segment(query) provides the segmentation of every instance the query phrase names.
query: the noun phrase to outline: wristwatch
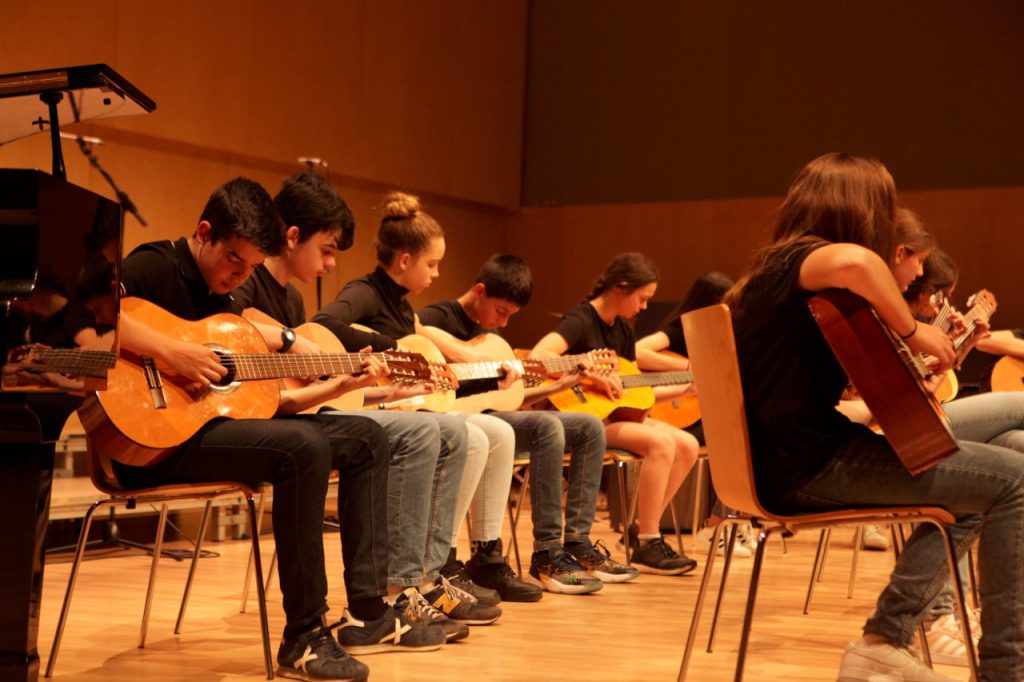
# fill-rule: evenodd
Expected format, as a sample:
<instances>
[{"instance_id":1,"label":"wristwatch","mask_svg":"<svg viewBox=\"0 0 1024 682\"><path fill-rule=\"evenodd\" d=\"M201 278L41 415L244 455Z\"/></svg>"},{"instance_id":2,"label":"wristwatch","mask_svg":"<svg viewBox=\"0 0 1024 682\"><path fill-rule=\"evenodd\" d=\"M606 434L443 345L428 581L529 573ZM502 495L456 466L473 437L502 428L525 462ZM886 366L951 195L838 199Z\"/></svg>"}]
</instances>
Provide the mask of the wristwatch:
<instances>
[{"instance_id":1,"label":"wristwatch","mask_svg":"<svg viewBox=\"0 0 1024 682\"><path fill-rule=\"evenodd\" d=\"M283 353L287 352L294 344L296 340L296 333L292 328L286 327L282 327L281 332L282 345L278 350L278 352Z\"/></svg>"}]
</instances>

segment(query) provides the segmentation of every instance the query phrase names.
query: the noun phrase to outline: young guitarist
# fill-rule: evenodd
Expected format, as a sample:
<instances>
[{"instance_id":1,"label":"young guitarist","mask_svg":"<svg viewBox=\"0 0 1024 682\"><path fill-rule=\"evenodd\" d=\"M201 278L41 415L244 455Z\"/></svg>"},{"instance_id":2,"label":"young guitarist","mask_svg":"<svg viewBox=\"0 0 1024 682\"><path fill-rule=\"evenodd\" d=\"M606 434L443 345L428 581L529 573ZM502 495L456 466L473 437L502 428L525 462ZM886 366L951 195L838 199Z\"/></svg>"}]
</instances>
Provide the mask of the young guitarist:
<instances>
[{"instance_id":1,"label":"young guitarist","mask_svg":"<svg viewBox=\"0 0 1024 682\"><path fill-rule=\"evenodd\" d=\"M313 319L343 339L350 338L378 349L394 348L402 337L421 333L423 328L405 295L425 290L438 275L438 267L445 251L443 232L437 221L421 210L417 198L396 191L388 195L376 241L377 267L371 274L347 283L334 301L324 306ZM459 486L453 514L447 527L437 523L431 561L447 556L449 565L455 565L455 544L461 523L472 503L472 541L481 544L499 540L510 485L514 448L514 434L507 423L488 415L463 415L469 435L466 463ZM498 609L477 602L480 588L463 576L463 588L457 588L443 576L438 585L424 594L426 600L456 620L479 625ZM503 597L516 593L524 595L537 589L516 579L517 584L508 586ZM450 415L433 414L432 418L440 420L457 418ZM351 328L357 324L373 329L371 333ZM451 574L451 567L442 569L442 574Z\"/></svg>"},{"instance_id":2,"label":"young guitarist","mask_svg":"<svg viewBox=\"0 0 1024 682\"><path fill-rule=\"evenodd\" d=\"M270 481L274 490L273 519L286 624L277 657L281 677L310 680L366 680L368 667L346 655L323 620L327 610L322 525L328 474L332 466L342 471L342 496L349 498L342 520L349 611L368 622L395 618L382 598L387 592L386 484L388 455L387 440L381 428L369 419L322 417L276 417L272 419L212 420L175 450L171 456L148 467L135 467L114 463L118 480L127 488L179 482L242 480L254 486ZM230 295L265 258L283 248L284 229L267 192L255 182L240 177L218 188L210 197L190 238L144 244L124 259L121 279L125 295L147 300L185 320L200 320L216 313L242 313ZM204 388L228 373L210 347L179 340L170 329L157 329L127 315L121 315L121 350L153 358ZM269 348L279 351L285 341L279 329L263 330ZM369 379L379 372L368 366Z\"/></svg>"},{"instance_id":3,"label":"young guitarist","mask_svg":"<svg viewBox=\"0 0 1024 682\"><path fill-rule=\"evenodd\" d=\"M510 424L515 431L517 451L530 453L531 502L534 542L530 573L549 592L579 594L595 591L605 582L625 582L638 576L635 570L611 559L607 551L593 545L589 537L594 518L606 444L603 424L594 416L581 413L549 411L490 412ZM485 263L471 288L457 299L434 303L418 312L428 335L443 341L437 329L463 342L506 327L510 317L527 305L532 293L532 275L525 261L515 255L495 255ZM493 547L478 547L466 569L474 581L487 586L501 584L494 572L510 570ZM561 504L563 456L567 451L571 453L568 493L565 514L564 545ZM571 373L552 390L568 388L580 381L580 373ZM542 398L530 388L527 401Z\"/></svg>"},{"instance_id":4,"label":"young guitarist","mask_svg":"<svg viewBox=\"0 0 1024 682\"><path fill-rule=\"evenodd\" d=\"M453 510L457 484L466 460L466 427L457 419L434 420L414 413L365 410L353 414L377 422L387 434L391 452L388 476L388 594L393 599L410 589L404 600L418 601L417 589L430 591L438 577L437 566L427 566L423 560L432 553L431 510ZM285 245L279 254L269 256L232 295L242 308L255 308L290 328L300 327L307 321L303 299L292 279L309 283L335 266L335 251L351 246L355 223L347 204L321 176L311 173L299 173L286 179L273 201L285 225ZM389 621L389 627L376 628L368 639L364 621L346 610L338 637L346 651L353 654L410 650L411 639L403 635L405 617ZM336 390L331 381L299 388L304 394L296 407L305 408L335 397ZM468 636L468 628L432 612L421 614L441 622L450 640ZM364 388L367 402L378 403L395 399L392 388ZM345 502L339 494L339 512Z\"/></svg>"},{"instance_id":5,"label":"young guitarist","mask_svg":"<svg viewBox=\"0 0 1024 682\"><path fill-rule=\"evenodd\" d=\"M627 529L623 541L637 544L631 560L640 571L666 575L676 575L692 571L696 565L695 561L674 551L663 539L660 532L660 518L695 462L699 445L693 435L647 416L642 422L616 421L606 425L607 446L623 448L637 453L645 459L638 480L638 529ZM613 259L585 301L565 314L555 330L541 339L533 349L533 356L544 357L582 353L599 348L610 348L627 360L635 360L635 334L629 321L644 309L657 288L658 273L653 263L640 253L622 253ZM622 398L624 391L618 375L611 375L604 383L604 390L612 400ZM689 388L658 387L656 396L666 399Z\"/></svg>"},{"instance_id":6,"label":"young guitarist","mask_svg":"<svg viewBox=\"0 0 1024 682\"><path fill-rule=\"evenodd\" d=\"M894 181L879 162L841 154L828 154L809 163L794 180L780 210L772 242L759 251L751 268L726 299L732 309L758 492L764 504L780 511L820 510L831 507L915 504L943 506L958 517L951 529L958 546L964 548L975 534L981 533L979 560L984 586L980 679L1018 680L1024 678L1024 612L1020 607L1024 545L1020 532L1024 519L1024 461L1015 453L992 445L960 442L960 450L916 476L909 473L884 437L843 417L834 408L846 385L846 376L810 313L806 302L816 292L831 288L848 290L867 300L883 322L915 352L933 354L941 371L950 367L956 357L949 337L938 329L915 321L890 270L897 244L892 222L897 202ZM916 626L929 601L945 579L946 568L940 534L922 525L911 536L865 628L863 640L850 646L842 661L838 679L844 682L890 677L928 681L948 681L907 652Z\"/></svg>"}]
</instances>

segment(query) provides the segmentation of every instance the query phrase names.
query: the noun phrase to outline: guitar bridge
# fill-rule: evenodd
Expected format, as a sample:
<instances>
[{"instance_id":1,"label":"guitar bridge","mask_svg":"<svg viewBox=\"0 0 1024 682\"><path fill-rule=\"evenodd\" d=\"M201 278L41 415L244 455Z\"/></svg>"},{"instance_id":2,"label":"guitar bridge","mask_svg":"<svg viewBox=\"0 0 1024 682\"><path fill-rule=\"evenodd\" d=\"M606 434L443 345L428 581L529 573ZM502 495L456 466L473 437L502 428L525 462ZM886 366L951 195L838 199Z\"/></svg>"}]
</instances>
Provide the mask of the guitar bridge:
<instances>
[{"instance_id":1,"label":"guitar bridge","mask_svg":"<svg viewBox=\"0 0 1024 682\"><path fill-rule=\"evenodd\" d=\"M572 387L572 391L577 398L579 402L584 404L588 402L585 392L579 384Z\"/></svg>"},{"instance_id":2,"label":"guitar bridge","mask_svg":"<svg viewBox=\"0 0 1024 682\"><path fill-rule=\"evenodd\" d=\"M162 380L154 359L150 357L146 356L142 358L142 366L145 373L148 388L153 404L156 409L166 409L167 405L166 398L163 389Z\"/></svg>"}]
</instances>

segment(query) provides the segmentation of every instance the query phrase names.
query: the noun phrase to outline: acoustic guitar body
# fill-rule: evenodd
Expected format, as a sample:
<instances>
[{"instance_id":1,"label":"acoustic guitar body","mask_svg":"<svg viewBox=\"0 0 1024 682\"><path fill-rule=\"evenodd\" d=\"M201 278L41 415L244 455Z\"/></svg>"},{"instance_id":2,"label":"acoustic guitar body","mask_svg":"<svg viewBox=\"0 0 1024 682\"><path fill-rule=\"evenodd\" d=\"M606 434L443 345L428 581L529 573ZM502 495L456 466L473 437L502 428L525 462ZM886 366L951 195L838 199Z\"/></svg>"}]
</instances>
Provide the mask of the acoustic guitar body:
<instances>
[{"instance_id":1,"label":"acoustic guitar body","mask_svg":"<svg viewBox=\"0 0 1024 682\"><path fill-rule=\"evenodd\" d=\"M583 412L609 422L623 421L644 422L650 409L655 403L655 395L652 387L644 386L626 389L622 398L617 401L613 401L603 394L597 391L591 382L585 381L575 387L550 395L549 400L559 411ZM619 358L619 374L623 376L641 374L640 370L633 362Z\"/></svg>"},{"instance_id":2,"label":"acoustic guitar body","mask_svg":"<svg viewBox=\"0 0 1024 682\"><path fill-rule=\"evenodd\" d=\"M275 379L225 383L203 389L148 359L123 351L115 366L108 374L108 389L89 398L79 410L80 419L95 447L114 460L134 466L144 466L164 459L208 422L216 418L261 419L272 417L279 406L279 386ZM177 339L208 346L224 353L267 353L268 349L260 333L241 317L221 313L198 321L186 321L142 299L126 298L121 301L121 313ZM156 378L161 386L152 387Z\"/></svg>"},{"instance_id":3,"label":"acoustic guitar body","mask_svg":"<svg viewBox=\"0 0 1024 682\"><path fill-rule=\"evenodd\" d=\"M649 416L679 428L685 428L693 425L700 419L701 415L699 401L697 395L688 395L668 401L658 402L651 408ZM666 350L659 353L665 356L680 359L683 357L675 353Z\"/></svg>"},{"instance_id":4,"label":"acoustic guitar body","mask_svg":"<svg viewBox=\"0 0 1024 682\"><path fill-rule=\"evenodd\" d=\"M1005 356L996 363L993 369L991 377L991 391L1019 391L1024 390L1024 360L1010 356Z\"/></svg>"}]
</instances>

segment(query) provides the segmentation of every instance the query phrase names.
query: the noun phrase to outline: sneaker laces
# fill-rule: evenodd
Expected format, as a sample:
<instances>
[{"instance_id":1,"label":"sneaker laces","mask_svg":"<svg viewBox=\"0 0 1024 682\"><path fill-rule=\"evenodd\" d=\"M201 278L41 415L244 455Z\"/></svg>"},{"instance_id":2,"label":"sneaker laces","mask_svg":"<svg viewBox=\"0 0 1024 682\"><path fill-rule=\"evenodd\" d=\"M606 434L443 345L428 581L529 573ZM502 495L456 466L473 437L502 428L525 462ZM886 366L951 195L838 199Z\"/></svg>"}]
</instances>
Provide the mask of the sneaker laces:
<instances>
[{"instance_id":1,"label":"sneaker laces","mask_svg":"<svg viewBox=\"0 0 1024 682\"><path fill-rule=\"evenodd\" d=\"M435 607L417 590L410 588L406 593L408 600L407 610L408 612L407 616L410 620L423 622L425 620L431 623L442 622L448 618L444 613Z\"/></svg>"},{"instance_id":2,"label":"sneaker laces","mask_svg":"<svg viewBox=\"0 0 1024 682\"><path fill-rule=\"evenodd\" d=\"M669 546L665 541L663 537L659 537L649 541L648 546L655 550L667 559L673 559L679 557L678 553Z\"/></svg>"},{"instance_id":3,"label":"sneaker laces","mask_svg":"<svg viewBox=\"0 0 1024 682\"><path fill-rule=\"evenodd\" d=\"M473 604L478 602L477 598L469 592L458 587L454 584L446 577L442 575L440 578L441 584L445 594L449 599L457 600L466 603Z\"/></svg>"},{"instance_id":4,"label":"sneaker laces","mask_svg":"<svg viewBox=\"0 0 1024 682\"><path fill-rule=\"evenodd\" d=\"M334 630L341 626L342 620L330 625L320 625L309 641L308 645L312 651L316 653L317 658L339 660L347 657L347 655L339 645L333 633Z\"/></svg>"}]
</instances>

